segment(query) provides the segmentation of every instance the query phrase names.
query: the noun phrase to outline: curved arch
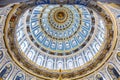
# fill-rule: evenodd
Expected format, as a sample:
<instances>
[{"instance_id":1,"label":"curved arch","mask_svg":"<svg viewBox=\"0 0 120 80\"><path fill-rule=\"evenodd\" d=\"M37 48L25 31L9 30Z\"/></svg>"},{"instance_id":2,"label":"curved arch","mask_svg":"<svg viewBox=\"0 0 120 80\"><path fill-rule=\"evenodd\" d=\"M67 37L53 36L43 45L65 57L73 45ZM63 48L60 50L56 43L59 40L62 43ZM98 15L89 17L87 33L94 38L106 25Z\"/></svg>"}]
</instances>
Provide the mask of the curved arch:
<instances>
[{"instance_id":1,"label":"curved arch","mask_svg":"<svg viewBox=\"0 0 120 80\"><path fill-rule=\"evenodd\" d=\"M82 57L83 56L79 56L77 59L77 64L79 65L83 65L85 63Z\"/></svg>"},{"instance_id":2,"label":"curved arch","mask_svg":"<svg viewBox=\"0 0 120 80\"><path fill-rule=\"evenodd\" d=\"M0 70L0 77L4 79L2 80L5 80L10 77L10 76L13 71L13 64L10 62L6 62L4 66L3 64L3 66Z\"/></svg>"},{"instance_id":3,"label":"curved arch","mask_svg":"<svg viewBox=\"0 0 120 80\"><path fill-rule=\"evenodd\" d=\"M113 66L120 75L120 71L119 66L118 66L114 63L110 62L109 64Z\"/></svg>"},{"instance_id":4,"label":"curved arch","mask_svg":"<svg viewBox=\"0 0 120 80\"><path fill-rule=\"evenodd\" d=\"M24 74L20 71L18 71L14 77L13 80L27 80L25 78L25 74Z\"/></svg>"},{"instance_id":5,"label":"curved arch","mask_svg":"<svg viewBox=\"0 0 120 80\"><path fill-rule=\"evenodd\" d=\"M21 44L20 46L22 51L25 52L28 46L29 46L27 40L24 40Z\"/></svg>"},{"instance_id":6,"label":"curved arch","mask_svg":"<svg viewBox=\"0 0 120 80\"><path fill-rule=\"evenodd\" d=\"M101 43L104 39L104 33L100 32L98 32L98 36L97 37Z\"/></svg>"},{"instance_id":7,"label":"curved arch","mask_svg":"<svg viewBox=\"0 0 120 80\"><path fill-rule=\"evenodd\" d=\"M99 51L100 47L100 44L98 43L96 43L95 46L98 51Z\"/></svg>"},{"instance_id":8,"label":"curved arch","mask_svg":"<svg viewBox=\"0 0 120 80\"><path fill-rule=\"evenodd\" d=\"M93 56L94 56L90 50L87 50L86 52L86 56L90 59L88 60L91 60Z\"/></svg>"},{"instance_id":9,"label":"curved arch","mask_svg":"<svg viewBox=\"0 0 120 80\"><path fill-rule=\"evenodd\" d=\"M41 66L42 66L43 60L44 62L44 57L41 55L40 54L37 58L36 63Z\"/></svg>"},{"instance_id":10,"label":"curved arch","mask_svg":"<svg viewBox=\"0 0 120 80\"><path fill-rule=\"evenodd\" d=\"M53 60L52 59L48 59L47 62L47 63L46 67L50 69L53 69Z\"/></svg>"},{"instance_id":11,"label":"curved arch","mask_svg":"<svg viewBox=\"0 0 120 80\"><path fill-rule=\"evenodd\" d=\"M72 59L69 59L67 62L67 67L70 69L74 67L74 64Z\"/></svg>"},{"instance_id":12,"label":"curved arch","mask_svg":"<svg viewBox=\"0 0 120 80\"><path fill-rule=\"evenodd\" d=\"M27 57L32 60L33 60L36 52L34 49L29 49L31 50L27 53Z\"/></svg>"},{"instance_id":13,"label":"curved arch","mask_svg":"<svg viewBox=\"0 0 120 80\"><path fill-rule=\"evenodd\" d=\"M63 61L57 61L57 67L58 71L59 69L63 69Z\"/></svg>"},{"instance_id":14,"label":"curved arch","mask_svg":"<svg viewBox=\"0 0 120 80\"><path fill-rule=\"evenodd\" d=\"M16 33L17 37L18 42L19 41L23 38L24 34L22 30L20 30L16 32L17 34Z\"/></svg>"},{"instance_id":15,"label":"curved arch","mask_svg":"<svg viewBox=\"0 0 120 80\"><path fill-rule=\"evenodd\" d=\"M97 74L100 74L102 76L103 80L107 80L104 74L102 73L104 72L100 72Z\"/></svg>"},{"instance_id":16,"label":"curved arch","mask_svg":"<svg viewBox=\"0 0 120 80\"><path fill-rule=\"evenodd\" d=\"M114 65L115 64L109 64L107 67L107 71L112 79L114 80L118 80L120 77L120 73L119 75L118 71Z\"/></svg>"},{"instance_id":17,"label":"curved arch","mask_svg":"<svg viewBox=\"0 0 120 80\"><path fill-rule=\"evenodd\" d=\"M95 80L104 80L104 79L101 74L97 74L95 77Z\"/></svg>"},{"instance_id":18,"label":"curved arch","mask_svg":"<svg viewBox=\"0 0 120 80\"><path fill-rule=\"evenodd\" d=\"M100 45L98 42L94 41L91 45L92 45L93 49L95 52L96 53L99 51Z\"/></svg>"}]
</instances>

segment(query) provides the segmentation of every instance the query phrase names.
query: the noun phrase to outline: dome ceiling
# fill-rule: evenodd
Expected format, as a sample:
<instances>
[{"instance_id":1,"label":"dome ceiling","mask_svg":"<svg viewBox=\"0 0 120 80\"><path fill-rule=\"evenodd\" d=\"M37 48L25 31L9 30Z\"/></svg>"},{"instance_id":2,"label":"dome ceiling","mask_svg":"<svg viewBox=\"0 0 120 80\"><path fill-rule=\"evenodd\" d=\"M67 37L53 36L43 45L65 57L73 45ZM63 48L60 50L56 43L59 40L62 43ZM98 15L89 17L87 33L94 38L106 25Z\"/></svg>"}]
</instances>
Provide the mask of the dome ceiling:
<instances>
[{"instance_id":1,"label":"dome ceiling","mask_svg":"<svg viewBox=\"0 0 120 80\"><path fill-rule=\"evenodd\" d=\"M105 38L106 30L105 25L101 17L96 15L96 19L98 18L100 19L99 23L94 23L95 17L96 12L95 14L92 10L87 9L87 7L80 5L74 5L76 6L70 5L43 5L35 7L31 10L26 11L20 19L16 28L16 41L18 44L18 49L23 53L30 59L38 65L48 68L48 69L57 70L61 69L64 70L72 69L80 66L86 63L92 59L102 48L100 47L103 45ZM28 23L24 21L26 20L24 19L29 19ZM96 28L95 25L99 25Z\"/></svg>"},{"instance_id":2,"label":"dome ceiling","mask_svg":"<svg viewBox=\"0 0 120 80\"><path fill-rule=\"evenodd\" d=\"M39 0L36 4L32 3L27 4L23 3L21 4L15 5L9 14L8 18L6 22L6 28L4 29L5 37L4 35L5 44L8 50L9 54L18 66L22 67L21 68L29 73L41 78L46 78L50 79L54 78L56 79L60 76L65 79L68 78L75 79L79 77L82 77L88 74L93 72L94 70L99 68L98 65L100 66L109 58L105 56L109 56L111 55L114 48L117 35L117 31L115 31L117 28L110 17L111 15L106 13L109 12L103 8L100 3L97 3L97 5L92 4L86 5L89 1L82 5L82 4L69 5L67 4L62 4L65 1L60 1L61 4L42 4ZM114 28L112 27L115 26Z\"/></svg>"}]
</instances>

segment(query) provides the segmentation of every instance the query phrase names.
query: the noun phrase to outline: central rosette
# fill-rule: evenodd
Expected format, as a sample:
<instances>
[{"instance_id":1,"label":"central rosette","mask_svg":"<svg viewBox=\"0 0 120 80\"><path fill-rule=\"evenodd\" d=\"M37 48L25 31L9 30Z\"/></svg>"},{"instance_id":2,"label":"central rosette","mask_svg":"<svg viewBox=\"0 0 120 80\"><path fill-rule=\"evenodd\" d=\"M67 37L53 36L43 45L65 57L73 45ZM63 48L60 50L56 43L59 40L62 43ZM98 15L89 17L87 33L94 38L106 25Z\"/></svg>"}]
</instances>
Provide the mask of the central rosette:
<instances>
[{"instance_id":1,"label":"central rosette","mask_svg":"<svg viewBox=\"0 0 120 80\"><path fill-rule=\"evenodd\" d=\"M66 15L63 11L59 11L61 12L57 12L55 17L56 19L57 21L58 19L58 23L60 19L60 22L65 19Z\"/></svg>"},{"instance_id":2,"label":"central rosette","mask_svg":"<svg viewBox=\"0 0 120 80\"><path fill-rule=\"evenodd\" d=\"M56 29L57 30L64 30L70 27L73 21L73 14L71 10L69 8L65 7L55 7L57 8L53 8L50 12L48 18L50 24L52 28Z\"/></svg>"}]
</instances>

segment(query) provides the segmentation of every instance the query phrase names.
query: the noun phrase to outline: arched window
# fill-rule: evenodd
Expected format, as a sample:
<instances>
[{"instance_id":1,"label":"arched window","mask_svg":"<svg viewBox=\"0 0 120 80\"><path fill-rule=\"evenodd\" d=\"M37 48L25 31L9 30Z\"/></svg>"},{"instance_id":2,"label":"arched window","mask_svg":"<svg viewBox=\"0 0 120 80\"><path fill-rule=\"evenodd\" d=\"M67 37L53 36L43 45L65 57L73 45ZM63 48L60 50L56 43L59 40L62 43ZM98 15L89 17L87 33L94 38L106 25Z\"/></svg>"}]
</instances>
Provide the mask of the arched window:
<instances>
[{"instance_id":1,"label":"arched window","mask_svg":"<svg viewBox=\"0 0 120 80\"><path fill-rule=\"evenodd\" d=\"M85 52L88 59L91 60L93 57L92 52L88 50L88 51Z\"/></svg>"},{"instance_id":2,"label":"arched window","mask_svg":"<svg viewBox=\"0 0 120 80\"><path fill-rule=\"evenodd\" d=\"M104 34L103 33L99 31L98 36L97 36L100 41L103 42L104 40Z\"/></svg>"},{"instance_id":3,"label":"arched window","mask_svg":"<svg viewBox=\"0 0 120 80\"><path fill-rule=\"evenodd\" d=\"M85 26L85 28L90 29L91 25L90 27L90 22L83 22ZM91 17L88 15L86 15L86 17Z\"/></svg>"},{"instance_id":4,"label":"arched window","mask_svg":"<svg viewBox=\"0 0 120 80\"><path fill-rule=\"evenodd\" d=\"M100 45L98 43L95 45L97 50L99 51L100 49Z\"/></svg>"},{"instance_id":5,"label":"arched window","mask_svg":"<svg viewBox=\"0 0 120 80\"><path fill-rule=\"evenodd\" d=\"M87 35L87 31L83 28L81 33L82 33L83 36L86 36Z\"/></svg>"},{"instance_id":6,"label":"arched window","mask_svg":"<svg viewBox=\"0 0 120 80\"><path fill-rule=\"evenodd\" d=\"M21 38L22 39L24 35L24 34L22 30L21 30L17 32L17 39L19 42Z\"/></svg>"},{"instance_id":7,"label":"arched window","mask_svg":"<svg viewBox=\"0 0 120 80\"><path fill-rule=\"evenodd\" d=\"M70 60L69 62L68 60L68 68L71 69L74 67L73 63L74 62Z\"/></svg>"},{"instance_id":8,"label":"arched window","mask_svg":"<svg viewBox=\"0 0 120 80\"><path fill-rule=\"evenodd\" d=\"M41 66L42 66L43 58L43 56L39 55L37 59L37 64Z\"/></svg>"},{"instance_id":9,"label":"arched window","mask_svg":"<svg viewBox=\"0 0 120 80\"><path fill-rule=\"evenodd\" d=\"M107 68L108 72L113 80L118 80L120 77L120 75L117 71L112 65L108 65L108 67Z\"/></svg>"},{"instance_id":10,"label":"arched window","mask_svg":"<svg viewBox=\"0 0 120 80\"><path fill-rule=\"evenodd\" d=\"M96 75L96 80L104 80L103 77L99 74Z\"/></svg>"},{"instance_id":11,"label":"arched window","mask_svg":"<svg viewBox=\"0 0 120 80\"><path fill-rule=\"evenodd\" d=\"M63 69L63 62L62 61L58 61L57 64L58 71L59 69Z\"/></svg>"},{"instance_id":12,"label":"arched window","mask_svg":"<svg viewBox=\"0 0 120 80\"><path fill-rule=\"evenodd\" d=\"M26 49L27 49L28 45L28 44L26 40L24 41L23 41L21 45L20 44L21 47L21 49L24 53Z\"/></svg>"},{"instance_id":13,"label":"arched window","mask_svg":"<svg viewBox=\"0 0 120 80\"><path fill-rule=\"evenodd\" d=\"M8 78L11 73L13 68L13 67L11 63L9 62L7 63L1 68L0 73L0 78L3 78L1 79L6 80L7 76Z\"/></svg>"},{"instance_id":14,"label":"arched window","mask_svg":"<svg viewBox=\"0 0 120 80\"><path fill-rule=\"evenodd\" d=\"M41 29L35 29L34 32L35 36L37 36L39 34L40 30Z\"/></svg>"},{"instance_id":15,"label":"arched window","mask_svg":"<svg viewBox=\"0 0 120 80\"><path fill-rule=\"evenodd\" d=\"M92 43L92 46L95 52L96 53L97 53L100 47L98 43L95 41L96 42Z\"/></svg>"},{"instance_id":16,"label":"arched window","mask_svg":"<svg viewBox=\"0 0 120 80\"><path fill-rule=\"evenodd\" d=\"M105 30L105 26L103 21L101 19L99 23L100 24L99 28L100 27L103 29L101 30Z\"/></svg>"},{"instance_id":17,"label":"arched window","mask_svg":"<svg viewBox=\"0 0 120 80\"><path fill-rule=\"evenodd\" d=\"M33 21L35 22L32 22L32 27L33 29L36 25L37 27L37 21Z\"/></svg>"},{"instance_id":18,"label":"arched window","mask_svg":"<svg viewBox=\"0 0 120 80\"><path fill-rule=\"evenodd\" d=\"M35 55L35 52L32 48L28 53L28 55L27 55L29 59L33 60L33 59Z\"/></svg>"},{"instance_id":19,"label":"arched window","mask_svg":"<svg viewBox=\"0 0 120 80\"><path fill-rule=\"evenodd\" d=\"M84 61L82 57L80 56L77 60L79 66L80 66L84 64Z\"/></svg>"},{"instance_id":20,"label":"arched window","mask_svg":"<svg viewBox=\"0 0 120 80\"><path fill-rule=\"evenodd\" d=\"M50 58L47 62L47 68L52 69L53 69L53 60L51 59Z\"/></svg>"}]
</instances>

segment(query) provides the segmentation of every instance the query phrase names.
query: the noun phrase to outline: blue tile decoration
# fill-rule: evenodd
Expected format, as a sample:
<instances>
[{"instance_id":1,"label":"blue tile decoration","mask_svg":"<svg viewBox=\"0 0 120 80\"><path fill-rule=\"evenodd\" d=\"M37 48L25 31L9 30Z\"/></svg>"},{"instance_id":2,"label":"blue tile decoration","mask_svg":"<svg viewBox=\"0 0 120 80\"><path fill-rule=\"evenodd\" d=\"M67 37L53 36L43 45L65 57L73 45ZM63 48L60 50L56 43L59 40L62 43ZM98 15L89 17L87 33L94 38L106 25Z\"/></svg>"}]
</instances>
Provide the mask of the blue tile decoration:
<instances>
[{"instance_id":1,"label":"blue tile decoration","mask_svg":"<svg viewBox=\"0 0 120 80\"><path fill-rule=\"evenodd\" d=\"M90 33L92 27L91 24L91 16L89 12L84 6L80 5L76 6L79 8L77 8L71 5L63 5L62 9L59 5L50 5L45 8L42 13L37 13L36 15L36 12L39 12L42 6L39 6L35 8L34 9L31 16L30 23L30 28L31 32L37 41L38 41L39 45L47 49L48 50L55 52L61 52L61 53L69 51L74 49L80 46L86 39ZM56 11L57 13L58 8L62 10L66 10L66 14L68 14L67 20L62 23L59 23L54 20L54 17L52 17L55 13ZM40 20L40 18L35 16L39 16L42 15ZM40 21L32 21L34 20L38 20ZM78 39L78 37L81 37L81 39ZM53 43L54 43L55 41L55 44L50 44ZM85 14L82 14L83 12ZM55 47L56 49L53 48ZM79 14L80 12L81 14ZM86 16L87 14L87 18ZM39 38L38 36L39 34ZM74 34L74 38L73 36ZM67 49L66 47L67 45ZM37 25L39 26L36 26ZM36 29L33 29L34 28Z\"/></svg>"}]
</instances>

